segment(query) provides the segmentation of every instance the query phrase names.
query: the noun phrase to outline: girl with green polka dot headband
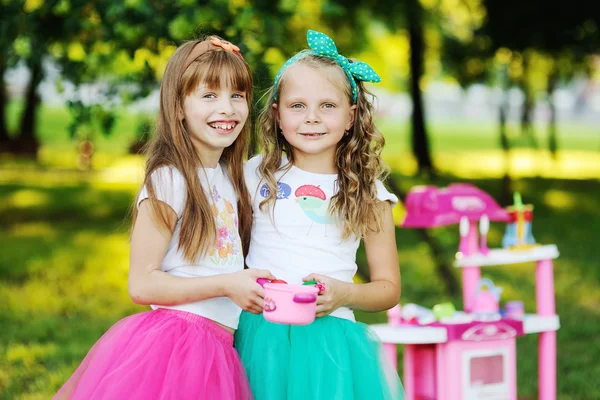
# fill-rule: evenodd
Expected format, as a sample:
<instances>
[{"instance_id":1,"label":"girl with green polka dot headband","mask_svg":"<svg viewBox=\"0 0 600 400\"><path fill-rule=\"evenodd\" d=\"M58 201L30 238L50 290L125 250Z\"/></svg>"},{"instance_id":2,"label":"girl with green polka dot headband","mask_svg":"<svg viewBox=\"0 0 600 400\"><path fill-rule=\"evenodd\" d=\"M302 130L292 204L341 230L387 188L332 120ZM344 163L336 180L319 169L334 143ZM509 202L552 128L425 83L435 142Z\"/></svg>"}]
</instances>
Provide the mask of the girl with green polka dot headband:
<instances>
[{"instance_id":1,"label":"girl with green polka dot headband","mask_svg":"<svg viewBox=\"0 0 600 400\"><path fill-rule=\"evenodd\" d=\"M333 40L323 33L312 30L308 30L307 35L307 41L309 49L301 51L286 62L277 73L274 83L274 100L276 100L277 91L277 87L286 68L305 56L311 54L329 58L337 62L346 74L351 84L353 99L353 104L356 104L358 95L358 88L355 79L366 82L378 83L382 80L373 69L372 67L365 63L360 61L353 61L338 53L337 48Z\"/></svg>"}]
</instances>

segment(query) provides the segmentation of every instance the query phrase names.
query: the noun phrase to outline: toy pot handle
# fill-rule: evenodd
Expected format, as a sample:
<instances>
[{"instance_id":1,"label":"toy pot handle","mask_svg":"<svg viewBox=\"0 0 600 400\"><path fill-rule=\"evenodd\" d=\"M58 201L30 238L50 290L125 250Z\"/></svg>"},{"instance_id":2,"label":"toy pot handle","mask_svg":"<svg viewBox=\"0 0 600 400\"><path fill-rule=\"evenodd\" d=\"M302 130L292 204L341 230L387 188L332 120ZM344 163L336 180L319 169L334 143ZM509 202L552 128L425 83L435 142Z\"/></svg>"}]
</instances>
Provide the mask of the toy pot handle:
<instances>
[{"instance_id":1,"label":"toy pot handle","mask_svg":"<svg viewBox=\"0 0 600 400\"><path fill-rule=\"evenodd\" d=\"M476 288L476 295L478 295L482 291L484 287L486 287L488 291L492 291L496 288L493 282L488 278L481 278Z\"/></svg>"},{"instance_id":2,"label":"toy pot handle","mask_svg":"<svg viewBox=\"0 0 600 400\"><path fill-rule=\"evenodd\" d=\"M264 284L267 283L272 282L268 279L264 278L259 278L256 280L258 284L260 284L263 288L264 286Z\"/></svg>"},{"instance_id":3,"label":"toy pot handle","mask_svg":"<svg viewBox=\"0 0 600 400\"><path fill-rule=\"evenodd\" d=\"M315 302L317 298L317 294L307 293L298 293L294 295L293 300L296 303L311 303Z\"/></svg>"}]
</instances>

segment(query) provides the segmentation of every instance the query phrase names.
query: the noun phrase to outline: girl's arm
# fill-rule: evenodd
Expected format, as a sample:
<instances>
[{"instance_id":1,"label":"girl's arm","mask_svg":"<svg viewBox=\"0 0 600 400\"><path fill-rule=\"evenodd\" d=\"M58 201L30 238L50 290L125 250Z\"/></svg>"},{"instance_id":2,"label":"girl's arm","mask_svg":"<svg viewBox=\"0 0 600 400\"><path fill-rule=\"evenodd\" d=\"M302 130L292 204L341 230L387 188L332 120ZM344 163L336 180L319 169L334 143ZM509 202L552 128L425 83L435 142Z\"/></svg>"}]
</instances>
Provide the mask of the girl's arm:
<instances>
[{"instance_id":1,"label":"girl's arm","mask_svg":"<svg viewBox=\"0 0 600 400\"><path fill-rule=\"evenodd\" d=\"M364 245L370 272L370 282L363 284L344 283L338 280L317 274L312 274L304 279L309 280L315 279L322 281L325 285L325 290L319 297L317 301L317 317L328 315L336 309L343 306L366 311L380 311L388 309L398 304L400 295L400 275L395 235L395 228L390 202L384 201L377 205L384 209L384 217L381 231L377 233L371 232L364 237Z\"/></svg>"},{"instance_id":2,"label":"girl's arm","mask_svg":"<svg viewBox=\"0 0 600 400\"><path fill-rule=\"evenodd\" d=\"M142 201L134 225L131 241L129 280L129 295L136 304L145 304L174 305L188 303L218 297L225 296L230 298L243 309L256 313L262 312L263 300L263 289L255 280L260 277L270 279L275 279L268 271L255 269L245 270L230 274L224 274L207 277L187 278L173 276L160 270L161 263L167 251L177 219L177 215L173 209L164 203L159 202L160 207L166 207L171 230L167 231L158 227L158 223L154 221L150 201Z\"/></svg>"}]
</instances>

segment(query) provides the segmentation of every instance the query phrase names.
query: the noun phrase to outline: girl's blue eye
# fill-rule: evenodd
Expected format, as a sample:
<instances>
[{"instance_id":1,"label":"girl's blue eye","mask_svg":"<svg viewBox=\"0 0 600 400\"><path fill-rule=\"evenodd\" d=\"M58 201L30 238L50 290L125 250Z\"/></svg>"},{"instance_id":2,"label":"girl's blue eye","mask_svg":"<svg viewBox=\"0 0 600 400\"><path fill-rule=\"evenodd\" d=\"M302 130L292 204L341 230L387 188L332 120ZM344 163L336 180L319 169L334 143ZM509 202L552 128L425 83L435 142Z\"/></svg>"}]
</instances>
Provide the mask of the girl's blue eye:
<instances>
[{"instance_id":1,"label":"girl's blue eye","mask_svg":"<svg viewBox=\"0 0 600 400\"><path fill-rule=\"evenodd\" d=\"M203 98L216 98L216 95L212 93L208 93L204 95L203 94Z\"/></svg>"},{"instance_id":2,"label":"girl's blue eye","mask_svg":"<svg viewBox=\"0 0 600 400\"><path fill-rule=\"evenodd\" d=\"M328 103L324 104L324 107L327 108L334 108L335 106L335 105L331 103Z\"/></svg>"},{"instance_id":3,"label":"girl's blue eye","mask_svg":"<svg viewBox=\"0 0 600 400\"><path fill-rule=\"evenodd\" d=\"M293 104L292 103L291 108L301 108L302 106L302 104Z\"/></svg>"},{"instance_id":4,"label":"girl's blue eye","mask_svg":"<svg viewBox=\"0 0 600 400\"><path fill-rule=\"evenodd\" d=\"M233 96L233 97L242 99L246 97L244 95L239 93L235 93Z\"/></svg>"}]
</instances>

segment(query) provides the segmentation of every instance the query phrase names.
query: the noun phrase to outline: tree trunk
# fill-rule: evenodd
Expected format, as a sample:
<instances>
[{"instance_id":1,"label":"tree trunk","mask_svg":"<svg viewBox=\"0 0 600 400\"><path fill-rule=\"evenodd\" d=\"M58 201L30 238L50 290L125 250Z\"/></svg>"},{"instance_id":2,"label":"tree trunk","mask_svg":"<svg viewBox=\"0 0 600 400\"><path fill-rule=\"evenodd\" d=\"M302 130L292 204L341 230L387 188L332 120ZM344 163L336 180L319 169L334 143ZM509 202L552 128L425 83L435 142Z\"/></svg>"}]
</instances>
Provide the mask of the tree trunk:
<instances>
[{"instance_id":1,"label":"tree trunk","mask_svg":"<svg viewBox=\"0 0 600 400\"><path fill-rule=\"evenodd\" d=\"M499 112L499 119L500 141L504 156L504 166L505 171L502 180L502 189L500 197L500 204L509 205L512 201L512 180L510 174L510 147L506 131L506 108L505 104L501 104Z\"/></svg>"},{"instance_id":2,"label":"tree trunk","mask_svg":"<svg viewBox=\"0 0 600 400\"><path fill-rule=\"evenodd\" d=\"M25 99L25 104L20 123L20 133L16 145L16 150L20 153L35 156L39 147L39 143L36 136L36 120L38 107L40 103L40 99L37 93L37 89L43 78L43 73L42 60L34 56L30 61L29 67L31 74L31 78L27 88Z\"/></svg>"},{"instance_id":3,"label":"tree trunk","mask_svg":"<svg viewBox=\"0 0 600 400\"><path fill-rule=\"evenodd\" d=\"M5 151L10 151L10 137L8 134L8 130L6 118L6 110L8 103L7 95L4 78L5 68L4 63L0 55L0 152Z\"/></svg>"},{"instance_id":4,"label":"tree trunk","mask_svg":"<svg viewBox=\"0 0 600 400\"><path fill-rule=\"evenodd\" d=\"M502 76L502 97L499 109L499 143L503 151L504 159L504 174L502 180L502 188L500 198L500 203L505 205L512 204L512 180L510 174L510 144L506 130L506 123L509 104L508 103L508 97L506 92L508 89L508 72L505 67Z\"/></svg>"},{"instance_id":5,"label":"tree trunk","mask_svg":"<svg viewBox=\"0 0 600 400\"><path fill-rule=\"evenodd\" d=\"M266 106L267 96L262 96L262 92L272 84L272 80L268 67L263 60L265 59L265 52L261 52L256 59L260 61L254 70L254 81L256 86L260 90L255 90L253 104L257 104L259 106L251 108L251 117L249 120L254 121L258 121L258 117L262 109ZM249 159L260 152L260 145L258 135L253 133L249 138L248 154L247 155ZM260 126L253 126L253 132L260 132L261 128Z\"/></svg>"},{"instance_id":6,"label":"tree trunk","mask_svg":"<svg viewBox=\"0 0 600 400\"><path fill-rule=\"evenodd\" d=\"M424 108L422 95L419 83L424 71L424 40L422 18L422 9L418 0L409 0L407 20L408 20L410 40L410 59L411 79L410 84L413 107L412 114L412 147L413 153L417 160L419 173L425 173L433 178L435 172L433 166L430 151L430 146L425 123Z\"/></svg>"},{"instance_id":7,"label":"tree trunk","mask_svg":"<svg viewBox=\"0 0 600 400\"><path fill-rule=\"evenodd\" d=\"M524 96L524 100L521 112L521 135L529 140L531 146L536 149L538 148L538 144L534 132L532 118L532 112L535 105L535 101L529 87L529 78L528 74L529 70L529 56L525 56L524 61L524 68L523 75L519 83L520 88L522 91Z\"/></svg>"},{"instance_id":8,"label":"tree trunk","mask_svg":"<svg viewBox=\"0 0 600 400\"><path fill-rule=\"evenodd\" d=\"M550 112L549 135L548 146L553 158L556 159L558 146L557 139L557 128L556 124L557 120L556 115L556 108L554 103L553 96L556 86L558 78L558 74L555 66L552 72L549 76L548 81L548 99Z\"/></svg>"}]
</instances>

